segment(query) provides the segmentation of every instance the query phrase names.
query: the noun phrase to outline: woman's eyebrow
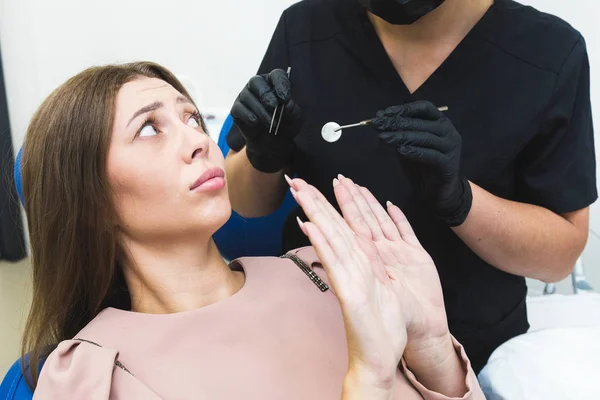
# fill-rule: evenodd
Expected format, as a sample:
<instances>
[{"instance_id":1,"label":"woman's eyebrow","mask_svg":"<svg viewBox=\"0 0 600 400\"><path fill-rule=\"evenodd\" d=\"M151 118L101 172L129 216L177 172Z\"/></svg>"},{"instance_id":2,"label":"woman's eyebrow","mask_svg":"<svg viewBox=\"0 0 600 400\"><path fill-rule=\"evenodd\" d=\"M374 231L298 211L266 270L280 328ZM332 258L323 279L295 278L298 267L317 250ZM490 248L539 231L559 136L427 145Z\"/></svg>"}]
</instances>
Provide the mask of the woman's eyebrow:
<instances>
[{"instance_id":1,"label":"woman's eyebrow","mask_svg":"<svg viewBox=\"0 0 600 400\"><path fill-rule=\"evenodd\" d=\"M154 111L164 106L165 105L161 102L157 101L141 108L140 110L136 111L128 123L127 126L129 126L134 119L143 114ZM181 95L177 97L176 102L179 103L183 103L194 104L186 97Z\"/></svg>"},{"instance_id":2,"label":"woman's eyebrow","mask_svg":"<svg viewBox=\"0 0 600 400\"><path fill-rule=\"evenodd\" d=\"M163 103L158 101L143 107L134 113L134 114L128 123L127 126L129 126L134 119L143 114L154 111L162 107L163 107Z\"/></svg>"}]
</instances>

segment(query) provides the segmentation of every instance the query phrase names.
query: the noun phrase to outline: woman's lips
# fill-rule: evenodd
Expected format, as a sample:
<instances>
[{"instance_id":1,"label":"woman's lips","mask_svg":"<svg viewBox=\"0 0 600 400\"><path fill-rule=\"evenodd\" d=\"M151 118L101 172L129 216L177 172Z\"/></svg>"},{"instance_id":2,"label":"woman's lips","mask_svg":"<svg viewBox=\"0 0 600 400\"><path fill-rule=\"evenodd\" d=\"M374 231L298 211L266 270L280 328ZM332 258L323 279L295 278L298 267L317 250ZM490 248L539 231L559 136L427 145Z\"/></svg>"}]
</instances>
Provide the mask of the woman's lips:
<instances>
[{"instance_id":1,"label":"woman's lips","mask_svg":"<svg viewBox=\"0 0 600 400\"><path fill-rule=\"evenodd\" d=\"M225 178L216 177L208 180L203 183L199 186L192 190L197 191L210 191L219 190L225 187Z\"/></svg>"},{"instance_id":2,"label":"woman's lips","mask_svg":"<svg viewBox=\"0 0 600 400\"><path fill-rule=\"evenodd\" d=\"M216 167L211 167L204 172L194 183L190 188L190 190L197 191L212 191L222 189L225 185L225 173L222 168Z\"/></svg>"}]
</instances>

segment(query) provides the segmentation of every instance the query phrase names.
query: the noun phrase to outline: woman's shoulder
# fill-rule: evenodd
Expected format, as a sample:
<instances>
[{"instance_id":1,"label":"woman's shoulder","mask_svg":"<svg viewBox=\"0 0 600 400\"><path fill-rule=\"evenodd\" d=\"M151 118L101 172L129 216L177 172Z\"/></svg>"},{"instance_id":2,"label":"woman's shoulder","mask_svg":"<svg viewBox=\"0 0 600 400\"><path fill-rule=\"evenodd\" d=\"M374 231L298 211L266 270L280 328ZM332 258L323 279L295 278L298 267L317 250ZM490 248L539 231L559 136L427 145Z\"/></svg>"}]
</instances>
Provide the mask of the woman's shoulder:
<instances>
[{"instance_id":1,"label":"woman's shoulder","mask_svg":"<svg viewBox=\"0 0 600 400\"><path fill-rule=\"evenodd\" d=\"M48 357L42 370L35 393L35 399L80 398L87 398L91 395L95 399L109 399L113 371L118 354L117 350L102 347L86 342L78 340L67 340L60 343Z\"/></svg>"},{"instance_id":2,"label":"woman's shoulder","mask_svg":"<svg viewBox=\"0 0 600 400\"><path fill-rule=\"evenodd\" d=\"M159 399L157 395L134 377L118 360L118 350L101 346L95 343L78 339L62 341L47 359L42 370L35 392L34 399L38 400L53 399L74 399L107 400L113 398L114 394L127 398Z\"/></svg>"}]
</instances>

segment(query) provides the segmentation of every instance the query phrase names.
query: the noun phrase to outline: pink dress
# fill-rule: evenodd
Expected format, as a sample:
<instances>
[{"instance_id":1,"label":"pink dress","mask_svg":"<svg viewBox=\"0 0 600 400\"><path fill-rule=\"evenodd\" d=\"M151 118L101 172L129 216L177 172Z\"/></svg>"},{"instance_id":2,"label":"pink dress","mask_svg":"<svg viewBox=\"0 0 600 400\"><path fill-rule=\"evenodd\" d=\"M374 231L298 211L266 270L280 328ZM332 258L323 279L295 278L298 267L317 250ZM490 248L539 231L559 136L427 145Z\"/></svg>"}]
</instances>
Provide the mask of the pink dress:
<instances>
[{"instance_id":1,"label":"pink dress","mask_svg":"<svg viewBox=\"0 0 600 400\"><path fill-rule=\"evenodd\" d=\"M232 263L232 268L245 271L246 282L240 291L223 301L198 309L181 313L157 315L136 313L109 308L104 310L73 339L62 342L49 357L42 371L34 400L57 399L115 400L119 399L172 400L188 399L255 400L338 400L341 396L342 385L347 368L347 353L345 333L340 306L332 290L326 290L327 279L311 247L291 252L306 263L284 258L243 258ZM397 371L395 399L448 399L423 387L404 364ZM485 399L462 347L456 342L455 347L463 362L468 391L462 399Z\"/></svg>"}]
</instances>

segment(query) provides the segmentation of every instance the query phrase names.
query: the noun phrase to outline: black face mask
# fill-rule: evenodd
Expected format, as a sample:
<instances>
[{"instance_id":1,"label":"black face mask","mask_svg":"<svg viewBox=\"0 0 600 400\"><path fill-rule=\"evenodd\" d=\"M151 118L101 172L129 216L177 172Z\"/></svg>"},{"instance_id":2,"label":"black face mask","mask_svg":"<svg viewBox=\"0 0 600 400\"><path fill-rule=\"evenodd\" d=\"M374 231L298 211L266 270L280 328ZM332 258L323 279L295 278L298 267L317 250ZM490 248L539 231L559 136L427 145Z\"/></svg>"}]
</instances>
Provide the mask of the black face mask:
<instances>
[{"instance_id":1,"label":"black face mask","mask_svg":"<svg viewBox=\"0 0 600 400\"><path fill-rule=\"evenodd\" d=\"M432 11L444 2L444 0L358 0L365 8L375 15L392 24L399 25L405 25L412 24L420 18Z\"/></svg>"}]
</instances>

